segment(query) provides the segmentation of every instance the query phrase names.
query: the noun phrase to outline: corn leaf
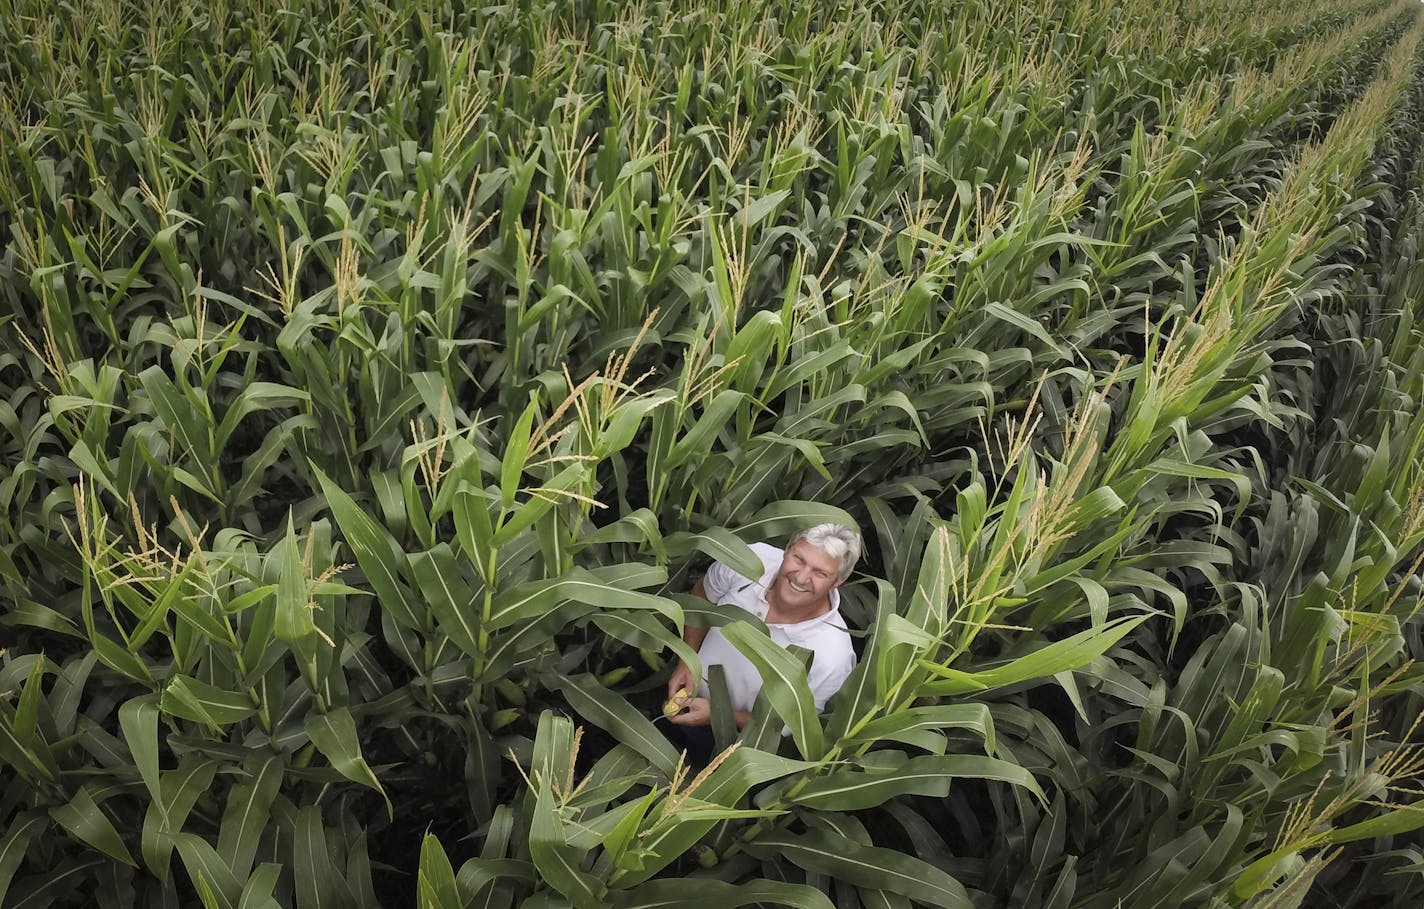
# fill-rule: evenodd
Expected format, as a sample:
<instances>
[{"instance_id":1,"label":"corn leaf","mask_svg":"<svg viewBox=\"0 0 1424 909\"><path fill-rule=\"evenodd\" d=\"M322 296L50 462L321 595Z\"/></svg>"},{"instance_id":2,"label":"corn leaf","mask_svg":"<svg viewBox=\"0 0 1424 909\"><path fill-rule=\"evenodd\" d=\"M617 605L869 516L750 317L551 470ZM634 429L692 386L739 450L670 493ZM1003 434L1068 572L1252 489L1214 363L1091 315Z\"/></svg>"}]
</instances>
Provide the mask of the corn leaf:
<instances>
[{"instance_id":1,"label":"corn leaf","mask_svg":"<svg viewBox=\"0 0 1424 909\"><path fill-rule=\"evenodd\" d=\"M744 623L733 623L723 627L723 634L756 668L762 680L763 691L780 717L790 726L791 734L803 756L809 759L818 759L823 753L823 732L803 665L799 659L750 626Z\"/></svg>"},{"instance_id":2,"label":"corn leaf","mask_svg":"<svg viewBox=\"0 0 1424 909\"><path fill-rule=\"evenodd\" d=\"M1149 617L1138 616L1119 619L1104 627L1091 628L1045 646L1028 655L990 669L968 672L924 661L919 664L942 681L932 681L924 686L925 693L948 696L987 690L1080 668L1100 656Z\"/></svg>"},{"instance_id":3,"label":"corn leaf","mask_svg":"<svg viewBox=\"0 0 1424 909\"><path fill-rule=\"evenodd\" d=\"M312 743L331 762L332 766L346 778L377 791L386 799L388 810L393 812L393 808L382 786L362 756L355 722L348 709L342 707L309 716L304 723L304 728Z\"/></svg>"},{"instance_id":4,"label":"corn leaf","mask_svg":"<svg viewBox=\"0 0 1424 909\"><path fill-rule=\"evenodd\" d=\"M903 895L919 902L948 909L968 909L973 905L962 885L940 869L918 859L892 850L863 845L823 831L813 831L802 836L779 832L760 837L749 849L754 854L767 857L775 855L809 871L826 874L860 887L883 890Z\"/></svg>"},{"instance_id":5,"label":"corn leaf","mask_svg":"<svg viewBox=\"0 0 1424 909\"><path fill-rule=\"evenodd\" d=\"M424 909L463 909L464 904L457 887L454 871L444 850L435 835L427 833L423 839L420 854L417 888L419 905Z\"/></svg>"},{"instance_id":6,"label":"corn leaf","mask_svg":"<svg viewBox=\"0 0 1424 909\"><path fill-rule=\"evenodd\" d=\"M113 859L131 866L135 864L120 834L100 808L91 794L89 785L80 788L67 803L50 809L50 816L76 838L88 844Z\"/></svg>"}]
</instances>

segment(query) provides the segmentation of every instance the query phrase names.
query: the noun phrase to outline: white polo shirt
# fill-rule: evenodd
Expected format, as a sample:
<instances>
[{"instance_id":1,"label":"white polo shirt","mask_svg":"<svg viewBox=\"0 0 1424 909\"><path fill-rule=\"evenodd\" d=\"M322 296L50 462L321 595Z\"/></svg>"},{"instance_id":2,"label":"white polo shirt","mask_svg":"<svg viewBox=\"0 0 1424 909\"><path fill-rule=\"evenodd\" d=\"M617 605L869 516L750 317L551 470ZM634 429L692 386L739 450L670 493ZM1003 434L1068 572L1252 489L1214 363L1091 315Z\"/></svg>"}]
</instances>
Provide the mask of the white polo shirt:
<instances>
[{"instance_id":1,"label":"white polo shirt","mask_svg":"<svg viewBox=\"0 0 1424 909\"><path fill-rule=\"evenodd\" d=\"M784 648L793 645L805 648L815 654L807 678L818 712L822 711L828 701L849 675L856 661L851 639L839 610L839 590L833 589L829 593L831 608L824 614L800 623L767 623L771 639ZM785 551L765 543L755 543L750 546L766 568L757 580L750 579L715 561L702 580L709 602L719 605L735 605L765 621L769 608L765 595L778 574ZM722 664L733 710L750 712L763 682L752 663L726 639L720 628L710 628L699 650L704 675L698 693L702 697L710 697L707 681L708 666Z\"/></svg>"}]
</instances>

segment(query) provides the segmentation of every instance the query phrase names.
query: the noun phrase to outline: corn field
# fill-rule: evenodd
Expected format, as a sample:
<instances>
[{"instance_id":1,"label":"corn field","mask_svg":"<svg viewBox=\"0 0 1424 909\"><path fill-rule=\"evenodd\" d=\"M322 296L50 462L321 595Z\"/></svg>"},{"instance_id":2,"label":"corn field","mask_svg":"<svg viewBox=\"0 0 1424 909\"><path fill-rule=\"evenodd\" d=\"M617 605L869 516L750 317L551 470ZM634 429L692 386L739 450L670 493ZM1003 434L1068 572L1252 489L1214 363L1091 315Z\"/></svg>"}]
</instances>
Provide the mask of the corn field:
<instances>
[{"instance_id":1,"label":"corn field","mask_svg":"<svg viewBox=\"0 0 1424 909\"><path fill-rule=\"evenodd\" d=\"M1424 407L1424 14L1411 0L1050 0L820 0L798 3L575 0L472 8L433 0L2 0L0 31L0 907L726 908L756 904L818 909L1271 909L1424 905ZM764 688L745 730L715 711L716 758L699 772L668 743L659 705L686 626L730 620L687 592L712 559L758 576L749 545L828 519L861 527L868 555L842 593L860 662L823 715L815 712L799 653L762 646Z\"/></svg>"}]
</instances>

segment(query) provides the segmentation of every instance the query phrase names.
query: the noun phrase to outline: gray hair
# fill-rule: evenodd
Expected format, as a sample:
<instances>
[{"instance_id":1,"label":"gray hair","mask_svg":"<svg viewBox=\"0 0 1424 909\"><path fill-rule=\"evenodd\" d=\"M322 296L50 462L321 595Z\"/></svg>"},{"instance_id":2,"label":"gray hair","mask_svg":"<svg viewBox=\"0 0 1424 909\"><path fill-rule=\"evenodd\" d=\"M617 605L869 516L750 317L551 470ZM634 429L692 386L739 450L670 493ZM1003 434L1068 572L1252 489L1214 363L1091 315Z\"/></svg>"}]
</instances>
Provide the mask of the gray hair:
<instances>
[{"instance_id":1,"label":"gray hair","mask_svg":"<svg viewBox=\"0 0 1424 909\"><path fill-rule=\"evenodd\" d=\"M832 523L822 523L799 531L793 536L788 544L788 548L798 542L804 541L820 550L829 556L839 560L839 574L837 583L843 582L849 577L860 557L862 549L862 540L860 535L854 528L844 525Z\"/></svg>"}]
</instances>

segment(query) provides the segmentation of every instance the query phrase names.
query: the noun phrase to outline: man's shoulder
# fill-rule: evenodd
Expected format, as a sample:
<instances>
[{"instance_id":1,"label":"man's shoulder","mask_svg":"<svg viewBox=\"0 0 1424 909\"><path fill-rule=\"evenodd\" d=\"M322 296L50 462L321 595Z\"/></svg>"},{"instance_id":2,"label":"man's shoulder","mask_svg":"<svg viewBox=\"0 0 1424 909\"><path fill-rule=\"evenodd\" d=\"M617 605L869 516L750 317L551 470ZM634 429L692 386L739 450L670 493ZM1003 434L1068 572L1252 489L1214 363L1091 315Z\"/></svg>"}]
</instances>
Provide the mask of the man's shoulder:
<instances>
[{"instance_id":1,"label":"man's shoulder","mask_svg":"<svg viewBox=\"0 0 1424 909\"><path fill-rule=\"evenodd\" d=\"M754 542L747 545L764 567L762 571L758 576L749 577L720 561L714 564L732 576L741 577L753 582L758 582L763 578L779 569L784 557L784 550L771 544L760 542Z\"/></svg>"},{"instance_id":2,"label":"man's shoulder","mask_svg":"<svg viewBox=\"0 0 1424 909\"><path fill-rule=\"evenodd\" d=\"M769 575L773 574L779 569L784 557L784 550L763 542L755 542L747 545L764 567L759 575L749 577L720 561L713 562L703 579L707 592L716 600L727 596L747 584L760 584Z\"/></svg>"},{"instance_id":3,"label":"man's shoulder","mask_svg":"<svg viewBox=\"0 0 1424 909\"><path fill-rule=\"evenodd\" d=\"M763 574L777 570L784 559L785 555L784 549L765 542L755 542L747 545L764 565Z\"/></svg>"}]
</instances>

